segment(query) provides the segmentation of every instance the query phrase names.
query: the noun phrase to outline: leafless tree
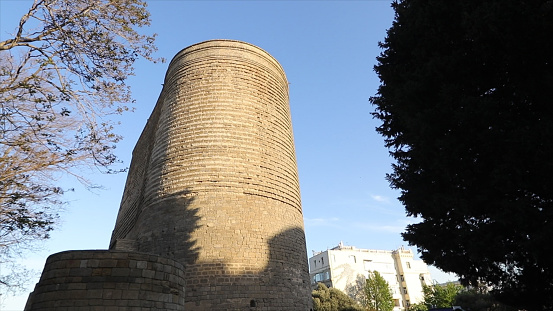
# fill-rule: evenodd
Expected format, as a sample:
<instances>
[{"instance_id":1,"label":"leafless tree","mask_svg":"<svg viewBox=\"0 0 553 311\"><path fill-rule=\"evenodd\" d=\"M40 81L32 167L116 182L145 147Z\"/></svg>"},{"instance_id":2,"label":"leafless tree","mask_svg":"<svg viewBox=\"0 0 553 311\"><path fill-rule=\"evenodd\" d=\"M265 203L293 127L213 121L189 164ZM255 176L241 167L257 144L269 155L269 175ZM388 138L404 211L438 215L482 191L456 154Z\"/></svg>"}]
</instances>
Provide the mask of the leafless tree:
<instances>
[{"instance_id":1,"label":"leafless tree","mask_svg":"<svg viewBox=\"0 0 553 311\"><path fill-rule=\"evenodd\" d=\"M121 137L114 130L113 116L132 109L132 101L126 79L133 74L133 64L140 56L155 62L152 54L156 49L154 43L155 35L148 36L139 33L140 28L151 24L145 1L137 0L34 0L26 14L22 16L11 37L0 42L0 261L8 261L38 240L47 238L57 220L57 209L61 206L64 190L55 183L60 176L68 173L86 185L92 185L80 172L83 167L96 167L107 173L117 172L113 165L119 162L113 151ZM0 284L9 285L9 278L0 276Z\"/></svg>"}]
</instances>

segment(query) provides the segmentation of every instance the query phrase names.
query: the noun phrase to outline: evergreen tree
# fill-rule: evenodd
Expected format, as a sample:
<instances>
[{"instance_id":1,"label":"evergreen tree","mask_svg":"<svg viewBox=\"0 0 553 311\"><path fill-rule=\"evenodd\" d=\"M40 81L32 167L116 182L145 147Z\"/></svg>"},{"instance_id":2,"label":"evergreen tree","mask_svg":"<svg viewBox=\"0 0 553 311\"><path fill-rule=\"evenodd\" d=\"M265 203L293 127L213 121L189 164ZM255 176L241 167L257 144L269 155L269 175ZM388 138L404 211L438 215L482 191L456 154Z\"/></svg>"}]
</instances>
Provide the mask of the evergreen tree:
<instances>
[{"instance_id":1,"label":"evergreen tree","mask_svg":"<svg viewBox=\"0 0 553 311\"><path fill-rule=\"evenodd\" d=\"M472 288L465 288L456 295L454 305L461 306L464 310L477 311L517 311L517 308L507 306L499 302L489 293L489 289L484 286Z\"/></svg>"},{"instance_id":2,"label":"evergreen tree","mask_svg":"<svg viewBox=\"0 0 553 311\"><path fill-rule=\"evenodd\" d=\"M376 130L385 137L385 142L396 162L391 173L387 177L393 187L401 190L400 200L404 205L409 216L420 217L420 222L409 225L402 236L411 244L417 246L423 260L448 272L456 273L464 284L478 285L483 283L494 287L494 295L503 301L528 310L553 309L553 245L550 241L553 231L553 113L553 0L471 0L453 1L431 0L399 0L392 3L397 15L382 45L383 49L375 69L382 81L377 93L370 101L377 107L374 116L383 122Z\"/></svg>"}]
</instances>

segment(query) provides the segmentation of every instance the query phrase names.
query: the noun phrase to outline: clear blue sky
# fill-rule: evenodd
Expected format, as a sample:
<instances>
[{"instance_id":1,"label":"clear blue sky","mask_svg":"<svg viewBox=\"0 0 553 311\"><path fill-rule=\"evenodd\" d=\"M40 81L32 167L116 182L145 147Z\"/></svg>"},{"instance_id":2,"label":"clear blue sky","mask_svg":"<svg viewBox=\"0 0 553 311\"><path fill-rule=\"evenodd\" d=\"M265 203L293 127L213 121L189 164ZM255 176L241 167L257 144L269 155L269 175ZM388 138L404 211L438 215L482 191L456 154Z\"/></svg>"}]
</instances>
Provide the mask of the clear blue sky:
<instances>
[{"instance_id":1,"label":"clear blue sky","mask_svg":"<svg viewBox=\"0 0 553 311\"><path fill-rule=\"evenodd\" d=\"M391 170L392 160L384 146L383 138L376 133L377 120L373 120L370 114L374 109L367 100L376 92L379 81L373 69L379 51L378 42L383 40L393 20L393 11L387 1L211 1L149 0L152 24L146 31L157 34L158 56L170 59L180 50L192 44L211 39L231 39L244 41L258 46L270 53L282 64L290 84L290 99L300 180L308 254L335 246L341 241L360 248L392 250L407 245L399 235L408 223L418 220L406 218L403 206L396 199L399 193L390 189L384 175ZM67 196L70 201L61 217L62 223L43 246L42 251L29 254L23 263L34 269L41 270L48 255L56 252L73 249L107 249L118 210L126 176L93 174L89 178L106 188L91 194L71 180L62 182L76 187L76 191ZM153 64L141 61L136 64L136 76L129 81L136 103L136 111L122 118L120 132L125 138L116 151L125 164L130 164L132 150L159 95L168 64ZM12 33L20 17L31 4L33 0L0 0L0 37L3 41ZM27 295L14 298L3 295L3 310L23 310ZM432 276L439 281L454 280L451 276L442 276L432 268Z\"/></svg>"}]
</instances>

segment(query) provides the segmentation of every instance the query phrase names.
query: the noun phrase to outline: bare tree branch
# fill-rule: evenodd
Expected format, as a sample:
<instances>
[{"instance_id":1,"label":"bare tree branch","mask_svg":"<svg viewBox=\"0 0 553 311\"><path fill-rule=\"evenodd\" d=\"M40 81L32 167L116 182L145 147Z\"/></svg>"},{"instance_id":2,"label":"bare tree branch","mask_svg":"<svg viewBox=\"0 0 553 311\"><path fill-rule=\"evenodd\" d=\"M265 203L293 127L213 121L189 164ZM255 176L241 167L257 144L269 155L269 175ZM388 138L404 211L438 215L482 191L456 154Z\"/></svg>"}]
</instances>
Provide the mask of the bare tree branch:
<instances>
[{"instance_id":1,"label":"bare tree branch","mask_svg":"<svg viewBox=\"0 0 553 311\"><path fill-rule=\"evenodd\" d=\"M113 131L115 123L110 116L128 111L132 101L129 88L125 83L127 77L133 74L133 64L140 57L156 62L152 55L156 50L154 43L155 36L142 35L137 31L150 23L145 1L141 0L34 0L30 8L21 18L15 28L12 38L0 42L0 262L11 261L24 250L34 246L34 242L47 238L56 223L59 209L63 206L62 196L65 190L56 185L56 180L63 175L72 176L87 186L93 186L80 169L94 167L106 172L121 171L113 166L120 162L113 152L121 137ZM0 275L0 286L10 283L12 279Z\"/></svg>"}]
</instances>

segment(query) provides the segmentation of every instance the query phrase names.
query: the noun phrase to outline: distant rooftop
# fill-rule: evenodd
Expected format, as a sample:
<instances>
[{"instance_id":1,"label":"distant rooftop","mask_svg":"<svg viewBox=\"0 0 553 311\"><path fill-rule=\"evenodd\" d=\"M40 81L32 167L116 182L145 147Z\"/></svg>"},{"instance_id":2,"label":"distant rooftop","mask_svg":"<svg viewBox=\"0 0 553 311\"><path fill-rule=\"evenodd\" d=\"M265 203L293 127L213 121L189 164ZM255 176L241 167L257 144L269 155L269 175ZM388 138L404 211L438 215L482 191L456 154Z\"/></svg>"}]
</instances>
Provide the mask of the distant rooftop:
<instances>
[{"instance_id":1,"label":"distant rooftop","mask_svg":"<svg viewBox=\"0 0 553 311\"><path fill-rule=\"evenodd\" d=\"M409 249L405 249L403 245L399 249L395 250L381 250L365 249L361 249L354 246L345 245L341 240L338 245L332 248L328 249L324 251L313 251L313 256L320 254L329 250L349 250L361 252L378 253L401 253L408 254L413 252Z\"/></svg>"}]
</instances>

